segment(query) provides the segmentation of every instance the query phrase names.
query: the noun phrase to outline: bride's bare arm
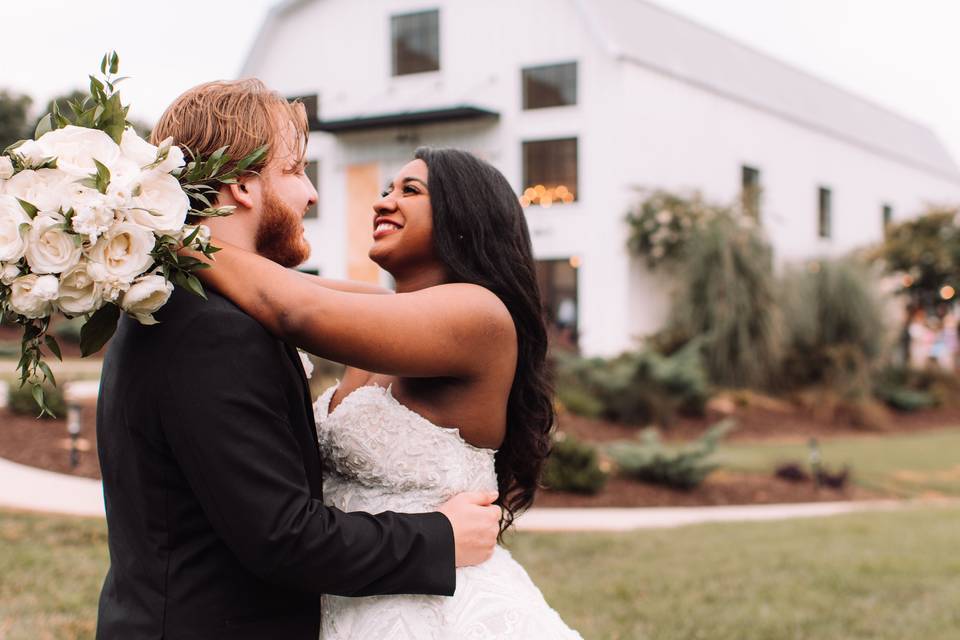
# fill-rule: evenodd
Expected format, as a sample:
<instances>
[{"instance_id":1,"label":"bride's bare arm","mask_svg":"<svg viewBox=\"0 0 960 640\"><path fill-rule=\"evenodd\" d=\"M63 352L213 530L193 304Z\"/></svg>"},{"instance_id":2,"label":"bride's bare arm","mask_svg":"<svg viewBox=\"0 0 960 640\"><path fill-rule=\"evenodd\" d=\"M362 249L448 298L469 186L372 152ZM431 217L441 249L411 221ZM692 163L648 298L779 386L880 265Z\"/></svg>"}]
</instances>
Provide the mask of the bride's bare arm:
<instances>
[{"instance_id":1,"label":"bride's bare arm","mask_svg":"<svg viewBox=\"0 0 960 640\"><path fill-rule=\"evenodd\" d=\"M338 280L321 277L302 272L295 272L306 281L318 286L339 291L354 293L377 294L394 294L392 290L378 285L350 280Z\"/></svg>"},{"instance_id":2,"label":"bride's bare arm","mask_svg":"<svg viewBox=\"0 0 960 640\"><path fill-rule=\"evenodd\" d=\"M406 377L468 377L485 372L490 367L490 357L514 357L516 337L512 319L502 302L488 290L469 284L447 284L415 292L390 295L374 295L330 289L257 255L218 241L223 250L216 254L213 268L197 273L202 280L230 299L274 334L319 356L365 370Z\"/></svg>"}]
</instances>

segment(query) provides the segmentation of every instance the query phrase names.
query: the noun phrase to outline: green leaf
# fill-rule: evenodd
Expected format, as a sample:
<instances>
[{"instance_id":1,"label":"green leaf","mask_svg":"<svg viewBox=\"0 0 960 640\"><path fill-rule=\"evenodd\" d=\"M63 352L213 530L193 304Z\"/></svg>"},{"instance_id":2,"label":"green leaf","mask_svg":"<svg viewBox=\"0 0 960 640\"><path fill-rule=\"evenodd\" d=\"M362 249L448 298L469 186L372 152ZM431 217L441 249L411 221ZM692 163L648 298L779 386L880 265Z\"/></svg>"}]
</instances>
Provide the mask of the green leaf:
<instances>
[{"instance_id":1,"label":"green leaf","mask_svg":"<svg viewBox=\"0 0 960 640\"><path fill-rule=\"evenodd\" d=\"M84 357L97 353L115 333L120 315L120 308L113 304L106 304L97 311L91 317L83 326L81 330L81 353Z\"/></svg>"},{"instance_id":2,"label":"green leaf","mask_svg":"<svg viewBox=\"0 0 960 640\"><path fill-rule=\"evenodd\" d=\"M41 360L38 364L38 367L41 369L45 376L45 379L55 386L57 385L56 380L52 372L47 363Z\"/></svg>"},{"instance_id":3,"label":"green leaf","mask_svg":"<svg viewBox=\"0 0 960 640\"><path fill-rule=\"evenodd\" d=\"M28 202L21 199L17 198L17 200L28 216L31 220L35 218L39 211L38 207Z\"/></svg>"},{"instance_id":4,"label":"green leaf","mask_svg":"<svg viewBox=\"0 0 960 640\"><path fill-rule=\"evenodd\" d=\"M97 188L102 194L106 194L108 189L111 178L111 174L108 168L97 160L93 158L97 171L96 178Z\"/></svg>"},{"instance_id":5,"label":"green leaf","mask_svg":"<svg viewBox=\"0 0 960 640\"><path fill-rule=\"evenodd\" d=\"M35 139L38 139L48 132L53 130L53 118L51 114L47 114L41 118L36 127L34 135Z\"/></svg>"},{"instance_id":6,"label":"green leaf","mask_svg":"<svg viewBox=\"0 0 960 640\"><path fill-rule=\"evenodd\" d=\"M117 52L113 51L110 58L110 73L113 74L117 73L119 66L119 58Z\"/></svg>"},{"instance_id":7,"label":"green leaf","mask_svg":"<svg viewBox=\"0 0 960 640\"><path fill-rule=\"evenodd\" d=\"M32 389L32 395L36 403L41 410L41 414L42 416L46 406L44 402L44 392L42 386L38 385L34 385Z\"/></svg>"},{"instance_id":8,"label":"green leaf","mask_svg":"<svg viewBox=\"0 0 960 640\"><path fill-rule=\"evenodd\" d=\"M43 338L46 345L51 352L58 360L62 361L62 355L60 347L55 337L53 336L47 335Z\"/></svg>"},{"instance_id":9,"label":"green leaf","mask_svg":"<svg viewBox=\"0 0 960 640\"><path fill-rule=\"evenodd\" d=\"M100 66L101 73L106 74L107 70L109 52L105 54L104 53Z\"/></svg>"}]
</instances>

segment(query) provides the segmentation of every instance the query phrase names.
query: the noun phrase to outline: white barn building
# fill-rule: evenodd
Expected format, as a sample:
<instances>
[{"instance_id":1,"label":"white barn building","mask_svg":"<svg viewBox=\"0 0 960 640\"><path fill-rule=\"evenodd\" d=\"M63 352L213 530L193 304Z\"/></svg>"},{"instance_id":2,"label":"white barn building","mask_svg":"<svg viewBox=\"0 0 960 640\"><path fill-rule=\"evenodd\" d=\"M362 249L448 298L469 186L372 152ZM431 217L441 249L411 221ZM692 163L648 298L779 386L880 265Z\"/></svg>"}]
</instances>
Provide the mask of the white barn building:
<instances>
[{"instance_id":1,"label":"white barn building","mask_svg":"<svg viewBox=\"0 0 960 640\"><path fill-rule=\"evenodd\" d=\"M612 354L630 347L636 337L658 329L668 309L667 286L627 253L625 214L637 197L635 189L700 190L709 201L733 201L746 183L761 187L764 195L760 216L780 262L839 253L881 239L885 220L911 215L928 203L960 202L960 171L930 129L643 0L295 0L280 3L270 12L242 70L242 76L257 76L285 95L303 97L311 112L310 167L321 197L307 224L314 255L306 266L327 276L377 280L384 277L365 256L371 240L371 205L382 188L419 145L465 147L496 165L521 194L538 183L548 190L526 210L550 313L575 320L581 346L587 354Z\"/></svg>"}]
</instances>

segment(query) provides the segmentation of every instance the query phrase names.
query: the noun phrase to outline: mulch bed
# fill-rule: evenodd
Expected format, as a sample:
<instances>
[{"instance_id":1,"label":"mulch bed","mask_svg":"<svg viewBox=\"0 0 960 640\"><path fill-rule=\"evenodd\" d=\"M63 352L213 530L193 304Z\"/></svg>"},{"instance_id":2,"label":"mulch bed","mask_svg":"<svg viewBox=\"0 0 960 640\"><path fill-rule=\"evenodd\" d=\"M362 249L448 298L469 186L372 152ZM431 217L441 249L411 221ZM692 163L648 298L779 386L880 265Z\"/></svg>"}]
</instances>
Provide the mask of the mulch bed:
<instances>
[{"instance_id":1,"label":"mulch bed","mask_svg":"<svg viewBox=\"0 0 960 640\"><path fill-rule=\"evenodd\" d=\"M712 425L728 417L735 419L736 427L726 437L726 441L776 441L780 442L805 441L810 438L874 436L895 433L908 433L934 430L952 426L960 426L960 408L940 408L907 413L889 411L886 415L888 423L887 429L869 429L853 425L843 414L826 419L798 406L771 408L749 406L736 409L732 414L709 410L704 417L681 417L672 425L658 428L665 441L686 441L698 438ZM607 442L636 439L644 425L626 425L578 416L567 413L558 418L559 429L580 439L595 442Z\"/></svg>"},{"instance_id":2,"label":"mulch bed","mask_svg":"<svg viewBox=\"0 0 960 640\"><path fill-rule=\"evenodd\" d=\"M78 443L80 451L78 467L72 468L70 464L70 442L65 419L51 420L39 420L30 416L15 415L8 410L0 410L0 458L27 465L71 475L100 479L100 473L96 450L95 404L84 405L81 415L82 432Z\"/></svg>"},{"instance_id":3,"label":"mulch bed","mask_svg":"<svg viewBox=\"0 0 960 640\"><path fill-rule=\"evenodd\" d=\"M702 485L691 491L683 491L634 481L618 477L611 477L603 491L593 496L543 490L538 492L535 502L536 507L672 507L786 503L863 500L886 497L851 484L842 489L818 488L812 482L794 483L768 475L736 473L720 470L707 478Z\"/></svg>"},{"instance_id":4,"label":"mulch bed","mask_svg":"<svg viewBox=\"0 0 960 640\"><path fill-rule=\"evenodd\" d=\"M793 483L770 475L738 473L720 469L695 490L685 492L611 476L605 490L595 497L544 490L538 493L536 506L557 507L693 506L859 500L886 497L851 484L841 490L818 488L812 483ZM62 473L92 478L100 478L96 454L95 407L92 403L84 407L79 466L71 468L69 458L69 441L65 420L40 420L27 416L17 416L6 410L0 410L0 458ZM877 435L842 423L822 423L798 410L788 413L767 408L748 407L737 410L738 428L728 436L731 440L750 441L765 440L804 440L809 437L867 435ZM567 414L560 417L560 426L563 431L594 442L606 442L634 438L639 432L639 428L583 418ZM895 432L915 432L960 423L960 410L937 409L898 416ZM666 439L688 440L699 436L710 425L724 416L717 414L698 419L684 417L663 434Z\"/></svg>"}]
</instances>

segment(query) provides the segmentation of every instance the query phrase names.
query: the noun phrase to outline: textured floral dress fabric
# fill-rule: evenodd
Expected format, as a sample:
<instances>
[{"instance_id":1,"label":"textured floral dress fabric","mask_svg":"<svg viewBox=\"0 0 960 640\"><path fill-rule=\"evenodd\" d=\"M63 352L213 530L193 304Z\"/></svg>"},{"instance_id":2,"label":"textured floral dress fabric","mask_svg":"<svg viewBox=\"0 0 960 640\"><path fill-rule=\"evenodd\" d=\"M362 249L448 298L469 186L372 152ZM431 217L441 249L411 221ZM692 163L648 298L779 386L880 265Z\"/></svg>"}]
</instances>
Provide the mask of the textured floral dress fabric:
<instances>
[{"instance_id":1,"label":"textured floral dress fabric","mask_svg":"<svg viewBox=\"0 0 960 640\"><path fill-rule=\"evenodd\" d=\"M459 492L497 490L493 450L477 448L464 441L457 429L440 427L396 401L388 387L364 386L350 393L331 414L327 409L336 387L327 390L315 405L320 445L325 459L324 502L343 511L389 512L430 512ZM457 569L457 587L453 597L406 595L354 598L323 596L321 640L580 639L580 634L568 628L506 549L497 547L491 559L479 566Z\"/></svg>"}]
</instances>

